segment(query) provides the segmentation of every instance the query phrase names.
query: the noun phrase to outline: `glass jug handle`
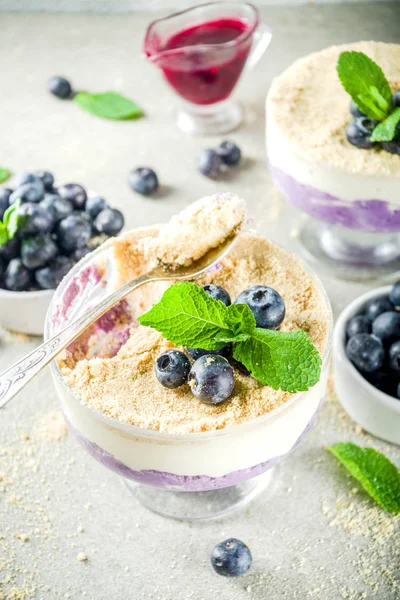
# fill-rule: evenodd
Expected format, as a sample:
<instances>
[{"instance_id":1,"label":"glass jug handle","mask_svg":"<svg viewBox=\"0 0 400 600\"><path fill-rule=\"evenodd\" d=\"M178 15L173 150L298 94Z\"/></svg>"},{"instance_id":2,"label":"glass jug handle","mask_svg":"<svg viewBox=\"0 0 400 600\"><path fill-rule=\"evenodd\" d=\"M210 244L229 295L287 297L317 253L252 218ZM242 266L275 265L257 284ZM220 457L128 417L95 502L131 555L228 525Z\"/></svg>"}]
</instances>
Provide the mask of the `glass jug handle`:
<instances>
[{"instance_id":1,"label":"glass jug handle","mask_svg":"<svg viewBox=\"0 0 400 600\"><path fill-rule=\"evenodd\" d=\"M251 70L258 62L268 47L271 41L272 37L272 33L270 29L264 24L260 23L255 31L253 35L253 42L250 54L245 66L245 71Z\"/></svg>"}]
</instances>

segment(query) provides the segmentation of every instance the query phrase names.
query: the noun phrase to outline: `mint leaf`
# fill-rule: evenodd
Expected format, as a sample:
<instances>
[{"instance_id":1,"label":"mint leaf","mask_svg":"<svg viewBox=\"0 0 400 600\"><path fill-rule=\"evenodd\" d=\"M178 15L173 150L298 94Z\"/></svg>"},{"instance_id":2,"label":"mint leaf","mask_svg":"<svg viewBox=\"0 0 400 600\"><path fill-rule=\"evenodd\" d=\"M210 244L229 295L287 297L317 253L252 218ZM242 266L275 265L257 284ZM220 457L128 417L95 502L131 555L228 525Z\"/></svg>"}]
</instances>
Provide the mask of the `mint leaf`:
<instances>
[{"instance_id":1,"label":"mint leaf","mask_svg":"<svg viewBox=\"0 0 400 600\"><path fill-rule=\"evenodd\" d=\"M0 247L9 241L7 230L7 229L4 224L0 221Z\"/></svg>"},{"instance_id":2,"label":"mint leaf","mask_svg":"<svg viewBox=\"0 0 400 600\"><path fill-rule=\"evenodd\" d=\"M392 109L392 93L388 82L381 68L371 59L365 54L361 52L349 51L340 53L337 64L337 72L340 80L346 92L350 95L361 111L371 118L380 121L384 120L388 116Z\"/></svg>"},{"instance_id":3,"label":"mint leaf","mask_svg":"<svg viewBox=\"0 0 400 600\"><path fill-rule=\"evenodd\" d=\"M176 283L166 290L159 302L138 319L141 325L152 327L163 334L165 338L175 344L195 348L201 348L207 350L218 349L230 342L246 339L255 327L255 320L249 308L245 305L245 310L226 307L223 302L213 299L200 287L188 282Z\"/></svg>"},{"instance_id":4,"label":"mint leaf","mask_svg":"<svg viewBox=\"0 0 400 600\"><path fill-rule=\"evenodd\" d=\"M362 448L352 443L339 443L334 446L326 449L330 452L344 465L349 472L362 486L365 490L381 507L390 512L395 513L400 513L400 473L394 464L381 453L372 448Z\"/></svg>"},{"instance_id":5,"label":"mint leaf","mask_svg":"<svg viewBox=\"0 0 400 600\"><path fill-rule=\"evenodd\" d=\"M0 183L6 182L9 177L10 177L11 173L7 168L1 167L0 168Z\"/></svg>"},{"instance_id":6,"label":"mint leaf","mask_svg":"<svg viewBox=\"0 0 400 600\"><path fill-rule=\"evenodd\" d=\"M115 92L108 92L96 94L92 94L88 92L82 91L74 96L74 101L83 109L90 113L103 118L117 120L124 120L137 118L142 116L143 112L138 105L127 98Z\"/></svg>"},{"instance_id":7,"label":"mint leaf","mask_svg":"<svg viewBox=\"0 0 400 600\"><path fill-rule=\"evenodd\" d=\"M374 128L371 138L371 141L375 142L379 142L390 141L394 139L396 135L397 126L400 122L400 107L398 107L385 119Z\"/></svg>"},{"instance_id":8,"label":"mint leaf","mask_svg":"<svg viewBox=\"0 0 400 600\"><path fill-rule=\"evenodd\" d=\"M304 331L290 332L283 332L257 328L248 340L235 344L233 357L246 366L255 378L265 385L269 385L274 389L279 389L290 392L305 391L317 383L320 377L321 359L309 336Z\"/></svg>"}]
</instances>

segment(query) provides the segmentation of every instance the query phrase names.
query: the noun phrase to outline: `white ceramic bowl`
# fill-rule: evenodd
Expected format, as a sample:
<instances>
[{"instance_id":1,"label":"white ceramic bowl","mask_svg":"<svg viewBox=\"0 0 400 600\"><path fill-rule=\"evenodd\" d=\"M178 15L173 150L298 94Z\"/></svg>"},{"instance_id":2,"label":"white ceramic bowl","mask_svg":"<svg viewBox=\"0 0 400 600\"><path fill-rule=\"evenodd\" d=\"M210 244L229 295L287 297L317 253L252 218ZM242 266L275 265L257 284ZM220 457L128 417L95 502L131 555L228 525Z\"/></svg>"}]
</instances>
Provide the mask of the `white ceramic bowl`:
<instances>
[{"instance_id":1,"label":"white ceramic bowl","mask_svg":"<svg viewBox=\"0 0 400 600\"><path fill-rule=\"evenodd\" d=\"M54 292L53 290L45 290L26 292L17 292L0 289L0 324L6 329L31 335L43 335L44 329L45 316Z\"/></svg>"},{"instance_id":2,"label":"white ceramic bowl","mask_svg":"<svg viewBox=\"0 0 400 600\"><path fill-rule=\"evenodd\" d=\"M392 286L387 286L375 289L361 296L350 304L340 315L335 326L333 342L333 369L335 390L342 405L349 415L365 430L381 439L400 445L400 400L393 397L377 389L366 380L349 360L345 354L346 332L346 324L352 317L361 312L368 301L372 299L387 296Z\"/></svg>"}]
</instances>

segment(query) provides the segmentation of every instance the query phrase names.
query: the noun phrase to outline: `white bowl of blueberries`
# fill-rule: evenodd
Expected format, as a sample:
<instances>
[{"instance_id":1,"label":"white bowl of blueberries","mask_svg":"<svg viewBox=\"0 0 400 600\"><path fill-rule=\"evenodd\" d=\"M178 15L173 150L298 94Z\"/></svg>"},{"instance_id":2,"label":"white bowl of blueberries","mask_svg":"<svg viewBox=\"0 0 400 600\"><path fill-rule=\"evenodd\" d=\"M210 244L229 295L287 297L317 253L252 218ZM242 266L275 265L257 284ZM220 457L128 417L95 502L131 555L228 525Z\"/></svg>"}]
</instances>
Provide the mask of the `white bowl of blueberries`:
<instances>
[{"instance_id":1,"label":"white bowl of blueberries","mask_svg":"<svg viewBox=\"0 0 400 600\"><path fill-rule=\"evenodd\" d=\"M335 326L333 354L334 384L339 400L347 412L362 428L376 436L392 443L400 444L400 281L393 286L384 287L368 292L354 301L342 312Z\"/></svg>"},{"instance_id":2,"label":"white bowl of blueberries","mask_svg":"<svg viewBox=\"0 0 400 600\"><path fill-rule=\"evenodd\" d=\"M55 188L53 175L48 171L20 173L0 187L0 220L3 224L7 209L17 205L18 225L16 233L5 241L0 236L0 323L4 328L32 335L42 335L45 316L54 290L73 265L111 236L118 234L124 226L124 217L119 210L110 208L104 198L94 193L88 193L80 184L70 183Z\"/></svg>"}]
</instances>

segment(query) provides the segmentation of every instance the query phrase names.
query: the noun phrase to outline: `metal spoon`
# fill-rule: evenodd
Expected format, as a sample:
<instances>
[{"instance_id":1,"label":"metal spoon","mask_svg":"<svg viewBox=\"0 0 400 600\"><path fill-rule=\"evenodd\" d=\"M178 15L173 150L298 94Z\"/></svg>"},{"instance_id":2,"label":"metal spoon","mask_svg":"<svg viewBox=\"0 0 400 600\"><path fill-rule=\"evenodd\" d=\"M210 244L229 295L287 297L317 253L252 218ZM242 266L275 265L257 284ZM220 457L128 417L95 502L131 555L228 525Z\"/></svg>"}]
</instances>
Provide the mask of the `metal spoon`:
<instances>
[{"instance_id":1,"label":"metal spoon","mask_svg":"<svg viewBox=\"0 0 400 600\"><path fill-rule=\"evenodd\" d=\"M92 324L105 313L134 290L148 282L157 281L194 279L222 260L231 249L237 240L239 231L229 237L218 247L210 250L202 257L187 267L172 265L160 265L149 272L142 275L125 284L120 288L106 297L100 302L49 340L45 342L21 360L0 375L0 408L4 407L12 398L52 360Z\"/></svg>"}]
</instances>

